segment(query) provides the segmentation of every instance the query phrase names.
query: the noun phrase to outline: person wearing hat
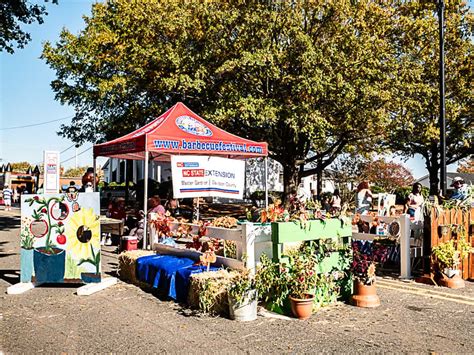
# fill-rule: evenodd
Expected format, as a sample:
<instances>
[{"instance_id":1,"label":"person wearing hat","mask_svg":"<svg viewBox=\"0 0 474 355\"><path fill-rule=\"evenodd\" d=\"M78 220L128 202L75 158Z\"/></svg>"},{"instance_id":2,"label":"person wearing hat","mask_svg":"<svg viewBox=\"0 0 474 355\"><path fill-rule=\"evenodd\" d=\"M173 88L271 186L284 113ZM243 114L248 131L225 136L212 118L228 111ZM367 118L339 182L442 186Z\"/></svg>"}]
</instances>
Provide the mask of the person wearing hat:
<instances>
[{"instance_id":1,"label":"person wearing hat","mask_svg":"<svg viewBox=\"0 0 474 355\"><path fill-rule=\"evenodd\" d=\"M465 184L464 180L460 177L459 176L454 178L451 185L449 186L454 187L454 190L450 198L450 199L455 200L463 200L467 198L468 196L467 186Z\"/></svg>"},{"instance_id":2,"label":"person wearing hat","mask_svg":"<svg viewBox=\"0 0 474 355\"><path fill-rule=\"evenodd\" d=\"M11 202L13 194L13 193L12 189L10 189L8 184L5 184L3 192L3 196L5 207L5 211L10 211L11 209Z\"/></svg>"}]
</instances>

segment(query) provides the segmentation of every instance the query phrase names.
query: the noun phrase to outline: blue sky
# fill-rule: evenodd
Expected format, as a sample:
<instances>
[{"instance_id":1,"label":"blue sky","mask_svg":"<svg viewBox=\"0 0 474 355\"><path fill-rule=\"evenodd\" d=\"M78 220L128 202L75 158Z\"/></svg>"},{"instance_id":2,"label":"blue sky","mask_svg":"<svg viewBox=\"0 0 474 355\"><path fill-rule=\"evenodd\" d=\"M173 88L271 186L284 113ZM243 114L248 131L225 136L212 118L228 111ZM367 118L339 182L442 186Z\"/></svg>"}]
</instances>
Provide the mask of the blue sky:
<instances>
[{"instance_id":1,"label":"blue sky","mask_svg":"<svg viewBox=\"0 0 474 355\"><path fill-rule=\"evenodd\" d=\"M42 42L47 41L56 42L63 27L67 28L73 33L77 33L84 26L83 15L90 15L91 5L97 1L91 0L60 0L58 5L47 4L49 15L45 17L42 25L34 24L23 27L32 34L32 41L23 49L19 49L12 55L1 52L0 57L0 79L1 85L0 108L0 164L7 162L27 161L33 164L41 163L43 150L53 150L64 151L74 143L66 139L60 137L56 134L61 123L67 123L74 114L72 107L64 106L54 100L54 94L50 87L50 82L55 79L54 72L39 58L42 51ZM78 153L84 153L78 156L78 166L92 165L92 155L91 144L86 144L78 148ZM405 165L411 170L415 177L420 177L426 174L423 161L419 157L408 161ZM61 154L61 160L66 168L73 167L75 163L75 148L73 147ZM27 128L13 129L8 128L46 122L66 118L60 121ZM454 171L456 167L448 167L448 171ZM474 1L469 1L471 8ZM30 1L32 2L43 3L42 1ZM102 159L99 164L104 163Z\"/></svg>"}]
</instances>

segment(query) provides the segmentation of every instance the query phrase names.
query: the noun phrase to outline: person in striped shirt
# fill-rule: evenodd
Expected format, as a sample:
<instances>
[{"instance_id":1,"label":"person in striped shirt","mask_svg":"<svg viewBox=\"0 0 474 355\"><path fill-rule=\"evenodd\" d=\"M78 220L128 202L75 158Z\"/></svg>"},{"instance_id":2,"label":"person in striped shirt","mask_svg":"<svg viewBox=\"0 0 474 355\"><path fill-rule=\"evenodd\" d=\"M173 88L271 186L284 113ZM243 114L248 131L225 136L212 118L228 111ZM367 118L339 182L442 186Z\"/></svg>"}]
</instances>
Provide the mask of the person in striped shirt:
<instances>
[{"instance_id":1,"label":"person in striped shirt","mask_svg":"<svg viewBox=\"0 0 474 355\"><path fill-rule=\"evenodd\" d=\"M5 184L3 192L3 196L5 207L5 211L10 211L11 209L11 204L13 192L9 187L8 184Z\"/></svg>"}]
</instances>

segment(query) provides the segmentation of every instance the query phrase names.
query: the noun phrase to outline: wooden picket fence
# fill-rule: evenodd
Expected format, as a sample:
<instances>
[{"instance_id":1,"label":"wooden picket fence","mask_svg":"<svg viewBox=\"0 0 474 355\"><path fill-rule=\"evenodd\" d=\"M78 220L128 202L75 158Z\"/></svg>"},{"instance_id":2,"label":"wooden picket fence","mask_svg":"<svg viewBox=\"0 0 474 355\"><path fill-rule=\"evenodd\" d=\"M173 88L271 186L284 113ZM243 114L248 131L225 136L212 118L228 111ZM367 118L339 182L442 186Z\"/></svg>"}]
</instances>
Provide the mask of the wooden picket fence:
<instances>
[{"instance_id":1,"label":"wooden picket fence","mask_svg":"<svg viewBox=\"0 0 474 355\"><path fill-rule=\"evenodd\" d=\"M430 234L431 248L441 243L449 241L452 238L457 236L453 234L453 225L462 226L468 243L474 248L474 207L467 211L459 208L440 210L432 207L430 219ZM472 252L462 260L461 269L463 279L474 279L474 251L470 251ZM449 227L444 229L443 226Z\"/></svg>"}]
</instances>

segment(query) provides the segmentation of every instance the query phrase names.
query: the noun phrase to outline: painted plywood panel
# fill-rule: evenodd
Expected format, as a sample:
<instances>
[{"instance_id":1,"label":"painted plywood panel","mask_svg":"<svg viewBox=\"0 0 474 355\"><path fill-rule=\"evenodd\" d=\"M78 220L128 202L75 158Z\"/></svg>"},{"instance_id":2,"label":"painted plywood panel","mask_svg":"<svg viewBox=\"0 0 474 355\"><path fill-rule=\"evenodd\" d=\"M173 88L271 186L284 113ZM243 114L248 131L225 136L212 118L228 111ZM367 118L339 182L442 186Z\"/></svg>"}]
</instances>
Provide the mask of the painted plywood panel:
<instances>
[{"instance_id":1,"label":"painted plywood panel","mask_svg":"<svg viewBox=\"0 0 474 355\"><path fill-rule=\"evenodd\" d=\"M54 283L73 282L100 282L101 274L100 249L100 216L99 193L77 193L75 194L39 194L23 195L21 202L21 231L20 235L21 249L21 282Z\"/></svg>"}]
</instances>

